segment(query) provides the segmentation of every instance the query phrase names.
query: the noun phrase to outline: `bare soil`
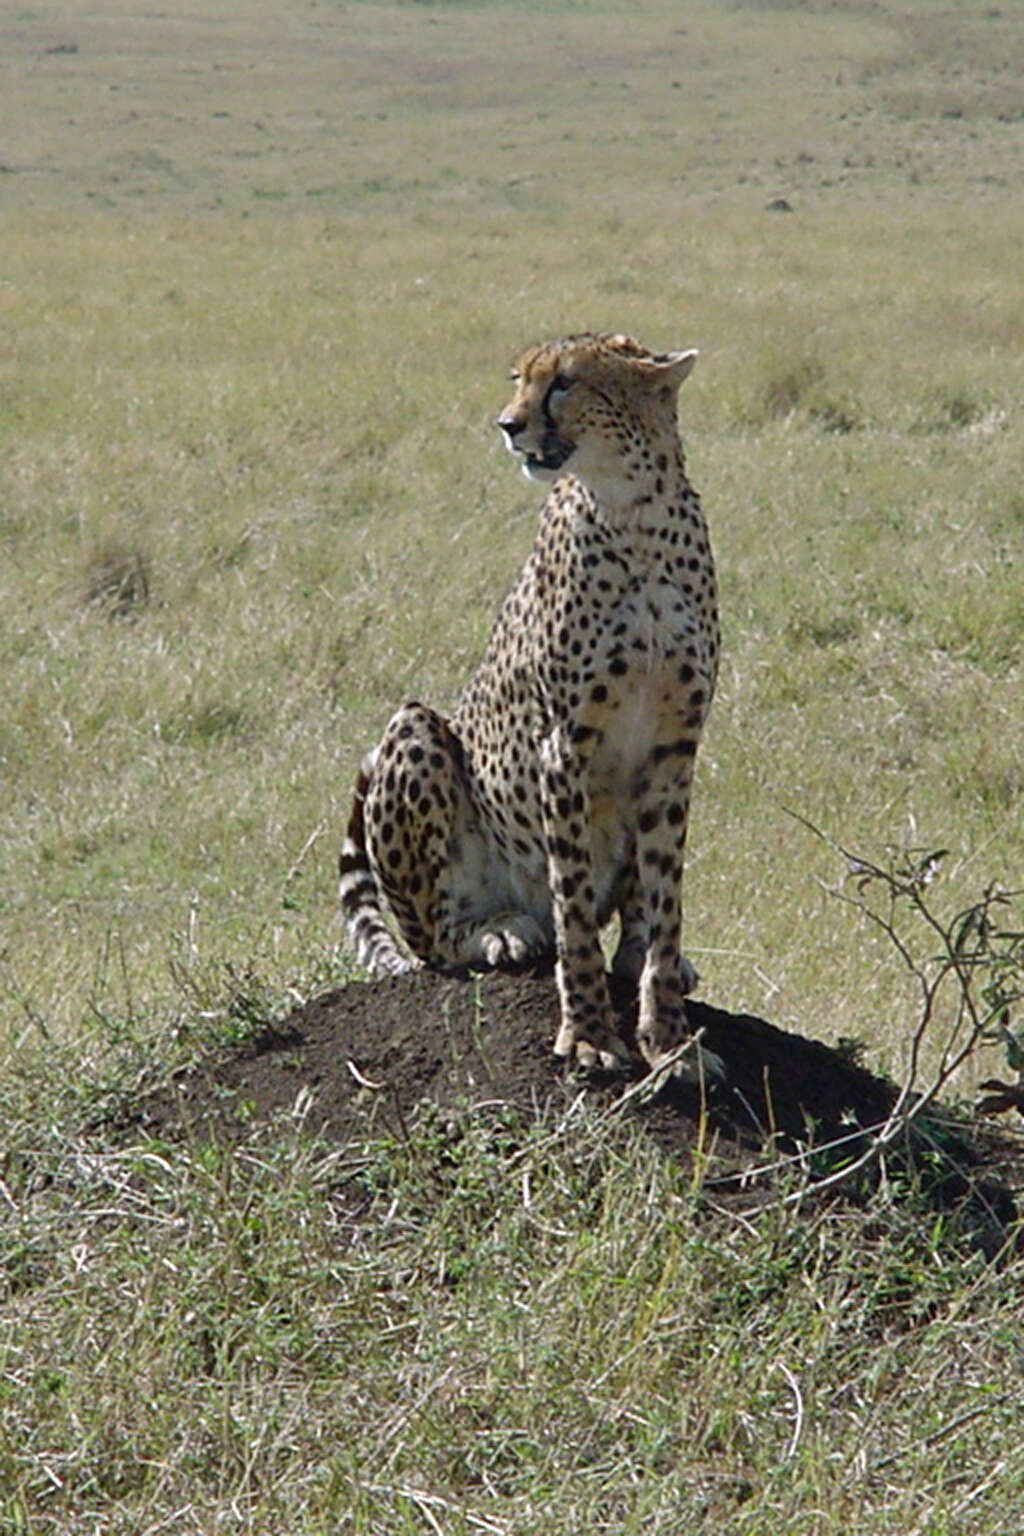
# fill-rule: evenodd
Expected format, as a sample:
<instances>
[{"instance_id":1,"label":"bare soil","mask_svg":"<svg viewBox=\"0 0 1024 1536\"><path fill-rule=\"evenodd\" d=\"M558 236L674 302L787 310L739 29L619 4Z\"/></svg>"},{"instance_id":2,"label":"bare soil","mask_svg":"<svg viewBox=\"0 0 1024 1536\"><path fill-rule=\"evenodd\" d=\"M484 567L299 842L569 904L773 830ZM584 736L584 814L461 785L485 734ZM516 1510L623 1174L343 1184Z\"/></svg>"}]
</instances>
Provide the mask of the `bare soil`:
<instances>
[{"instance_id":1,"label":"bare soil","mask_svg":"<svg viewBox=\"0 0 1024 1536\"><path fill-rule=\"evenodd\" d=\"M332 990L176 1077L140 1107L140 1120L149 1134L235 1140L261 1126L300 1116L307 1132L341 1143L405 1134L424 1103L458 1115L494 1107L530 1118L566 1110L582 1091L599 1107L612 1105L631 1086L628 1073L584 1075L566 1068L550 1050L559 1014L556 989L550 974L496 974L466 979L423 973ZM717 1190L751 1193L763 1180L752 1172L784 1154L814 1149L814 1172L838 1166L865 1145L864 1136L886 1119L898 1090L835 1050L752 1016L729 1013L695 999L687 1006L692 1024L727 1065L728 1082L705 1090L673 1079L650 1100L638 1093L625 1110L670 1154L690 1159L698 1146ZM1010 1188L992 1166L1007 1149L939 1116L896 1154L904 1171L912 1167L931 1204L967 1209L982 1246L996 1251L1016 1213ZM635 989L612 987L619 1027L628 1041L635 1032Z\"/></svg>"}]
</instances>

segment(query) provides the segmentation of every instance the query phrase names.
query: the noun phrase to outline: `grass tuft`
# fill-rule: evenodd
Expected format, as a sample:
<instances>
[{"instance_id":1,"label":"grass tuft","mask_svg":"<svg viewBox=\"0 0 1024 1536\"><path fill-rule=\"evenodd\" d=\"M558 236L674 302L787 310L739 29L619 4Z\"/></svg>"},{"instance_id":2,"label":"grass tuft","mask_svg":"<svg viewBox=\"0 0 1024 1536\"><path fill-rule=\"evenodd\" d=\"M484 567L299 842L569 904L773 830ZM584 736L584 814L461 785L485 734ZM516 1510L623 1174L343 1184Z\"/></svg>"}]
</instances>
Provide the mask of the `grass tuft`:
<instances>
[{"instance_id":1,"label":"grass tuft","mask_svg":"<svg viewBox=\"0 0 1024 1536\"><path fill-rule=\"evenodd\" d=\"M82 560L82 584L84 600L89 605L100 609L112 618L126 618L134 615L149 605L151 593L150 567L148 559L139 551L126 549L114 543L106 543L94 548Z\"/></svg>"}]
</instances>

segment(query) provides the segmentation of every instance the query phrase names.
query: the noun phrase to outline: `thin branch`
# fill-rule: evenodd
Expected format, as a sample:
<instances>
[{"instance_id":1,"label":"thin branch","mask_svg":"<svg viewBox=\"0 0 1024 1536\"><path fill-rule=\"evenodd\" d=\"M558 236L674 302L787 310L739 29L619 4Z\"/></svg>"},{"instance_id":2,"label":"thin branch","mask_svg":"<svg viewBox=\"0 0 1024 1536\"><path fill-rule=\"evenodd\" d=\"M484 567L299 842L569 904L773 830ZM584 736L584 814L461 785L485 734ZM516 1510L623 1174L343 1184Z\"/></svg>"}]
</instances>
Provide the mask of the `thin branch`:
<instances>
[{"instance_id":1,"label":"thin branch","mask_svg":"<svg viewBox=\"0 0 1024 1536\"><path fill-rule=\"evenodd\" d=\"M837 899L855 910L888 938L920 993L919 1016L910 1037L906 1078L887 1117L862 1153L850 1163L784 1197L782 1204L792 1204L851 1179L877 1163L891 1145L925 1115L962 1066L986 1040L1001 1039L1012 1069L1024 1058L1022 1043L1008 1030L1009 1005L1024 997L1024 929L995 923L992 911L1009 909L1024 892L1003 892L994 884L987 885L977 901L948 920L938 916L927 896L946 851L909 851L893 856L889 869L851 852L798 812L786 812L844 860L849 876L857 882L856 896L838 887L824 887ZM948 981L956 990L953 1024L944 1042L932 1080L923 1088L918 1087L925 1044L934 1027L939 996ZM920 959L911 940L900 930L901 917L910 914L938 943L938 953ZM873 898L877 892L885 908L880 911Z\"/></svg>"}]
</instances>

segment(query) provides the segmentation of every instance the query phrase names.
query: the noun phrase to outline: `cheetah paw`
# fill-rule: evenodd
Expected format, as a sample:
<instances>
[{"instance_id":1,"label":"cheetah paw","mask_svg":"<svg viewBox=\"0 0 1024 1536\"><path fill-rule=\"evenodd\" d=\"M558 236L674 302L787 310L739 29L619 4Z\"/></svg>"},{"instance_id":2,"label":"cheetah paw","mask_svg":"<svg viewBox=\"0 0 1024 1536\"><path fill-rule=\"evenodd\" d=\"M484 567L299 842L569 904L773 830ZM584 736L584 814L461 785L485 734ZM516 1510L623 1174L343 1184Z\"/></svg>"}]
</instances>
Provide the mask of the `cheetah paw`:
<instances>
[{"instance_id":1,"label":"cheetah paw","mask_svg":"<svg viewBox=\"0 0 1024 1536\"><path fill-rule=\"evenodd\" d=\"M532 958L545 952L549 946L543 930L536 920L525 914L498 916L477 934L474 947L478 949L480 958L490 968L499 968L509 965L520 965Z\"/></svg>"},{"instance_id":2,"label":"cheetah paw","mask_svg":"<svg viewBox=\"0 0 1024 1536\"><path fill-rule=\"evenodd\" d=\"M615 1071L631 1065L634 1059L624 1042L611 1030L601 1031L597 1045L580 1037L571 1025L563 1023L554 1044L554 1051L556 1055L573 1061L585 1070L591 1071L596 1070Z\"/></svg>"}]
</instances>

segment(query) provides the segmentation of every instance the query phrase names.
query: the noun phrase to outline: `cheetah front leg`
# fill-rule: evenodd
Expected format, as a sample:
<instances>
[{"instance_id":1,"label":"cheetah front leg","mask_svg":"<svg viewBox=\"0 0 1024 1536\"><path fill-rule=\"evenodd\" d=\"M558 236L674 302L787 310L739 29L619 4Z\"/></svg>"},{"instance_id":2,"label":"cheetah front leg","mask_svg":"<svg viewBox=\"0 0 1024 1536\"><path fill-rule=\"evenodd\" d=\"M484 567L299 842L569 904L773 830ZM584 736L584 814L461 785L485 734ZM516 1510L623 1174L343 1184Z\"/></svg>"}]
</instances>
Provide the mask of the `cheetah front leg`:
<instances>
[{"instance_id":1,"label":"cheetah front leg","mask_svg":"<svg viewBox=\"0 0 1024 1536\"><path fill-rule=\"evenodd\" d=\"M634 937L630 957L635 958L635 935L646 934L646 947L639 985L638 1043L646 1060L654 1067L687 1039L689 1032L684 999L696 983L696 971L681 951L681 886L690 797L697 738L688 736L655 749L655 764L638 813L636 837L636 882L632 893L639 906L622 913L623 931ZM685 1076L725 1077L724 1065L715 1054L702 1048L679 1068Z\"/></svg>"},{"instance_id":2,"label":"cheetah front leg","mask_svg":"<svg viewBox=\"0 0 1024 1536\"><path fill-rule=\"evenodd\" d=\"M591 850L586 760L563 731L554 731L541 745L541 807L547 848L557 955L556 973L561 1007L561 1021L554 1048L557 1055L576 1058L583 1066L615 1067L631 1059L615 1027L604 972L604 961L597 918Z\"/></svg>"}]
</instances>

